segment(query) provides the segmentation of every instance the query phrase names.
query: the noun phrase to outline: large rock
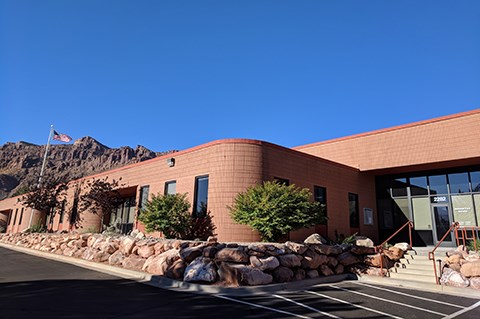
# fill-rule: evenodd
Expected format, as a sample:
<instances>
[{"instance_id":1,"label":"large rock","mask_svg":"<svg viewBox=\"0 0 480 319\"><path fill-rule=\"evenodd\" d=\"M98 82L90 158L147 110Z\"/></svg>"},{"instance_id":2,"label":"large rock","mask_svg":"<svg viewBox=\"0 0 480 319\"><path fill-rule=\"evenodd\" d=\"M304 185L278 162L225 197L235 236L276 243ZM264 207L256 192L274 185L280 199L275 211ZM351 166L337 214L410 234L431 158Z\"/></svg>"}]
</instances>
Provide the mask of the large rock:
<instances>
[{"instance_id":1,"label":"large rock","mask_svg":"<svg viewBox=\"0 0 480 319\"><path fill-rule=\"evenodd\" d=\"M334 268L338 265L338 260L336 258L332 257L328 257L328 260L327 265L333 269Z\"/></svg>"},{"instance_id":2,"label":"large rock","mask_svg":"<svg viewBox=\"0 0 480 319\"><path fill-rule=\"evenodd\" d=\"M297 268L294 272L294 280L297 281L304 280L306 278L306 274L305 270L301 268Z\"/></svg>"},{"instance_id":3,"label":"large rock","mask_svg":"<svg viewBox=\"0 0 480 319\"><path fill-rule=\"evenodd\" d=\"M108 261L108 260L111 255L111 254L108 253L103 251L97 251L93 256L92 262L93 261L100 262L104 262Z\"/></svg>"},{"instance_id":4,"label":"large rock","mask_svg":"<svg viewBox=\"0 0 480 319\"><path fill-rule=\"evenodd\" d=\"M307 245L297 243L289 241L288 240L285 244L291 251L297 254L301 255L305 253L307 251L308 247Z\"/></svg>"},{"instance_id":5,"label":"large rock","mask_svg":"<svg viewBox=\"0 0 480 319\"><path fill-rule=\"evenodd\" d=\"M462 259L463 261L463 256L459 254L453 254L446 258L448 259L446 260L447 264L459 264Z\"/></svg>"},{"instance_id":6,"label":"large rock","mask_svg":"<svg viewBox=\"0 0 480 319\"><path fill-rule=\"evenodd\" d=\"M326 264L328 261L328 257L325 255L321 255L309 249L309 250L304 253L303 255L303 259L301 260L301 264L302 268L307 269L316 269L322 264Z\"/></svg>"},{"instance_id":7,"label":"large rock","mask_svg":"<svg viewBox=\"0 0 480 319\"><path fill-rule=\"evenodd\" d=\"M145 259L135 255L131 255L127 257L122 261L122 266L127 269L136 270L141 270L146 260Z\"/></svg>"},{"instance_id":8,"label":"large rock","mask_svg":"<svg viewBox=\"0 0 480 319\"><path fill-rule=\"evenodd\" d=\"M210 259L202 257L198 257L189 264L185 270L184 276L183 280L187 282L212 283L217 280L217 270L215 264Z\"/></svg>"},{"instance_id":9,"label":"large rock","mask_svg":"<svg viewBox=\"0 0 480 319\"><path fill-rule=\"evenodd\" d=\"M480 277L480 261L476 261L474 262L470 262L464 263L461 267L460 272L463 276L468 277Z\"/></svg>"},{"instance_id":10,"label":"large rock","mask_svg":"<svg viewBox=\"0 0 480 319\"><path fill-rule=\"evenodd\" d=\"M283 266L279 266L272 272L274 281L279 283L292 281L294 277L294 272L289 268Z\"/></svg>"},{"instance_id":11,"label":"large rock","mask_svg":"<svg viewBox=\"0 0 480 319\"><path fill-rule=\"evenodd\" d=\"M461 273L455 271L448 268L445 268L440 280L441 283L446 285L449 286L455 287L462 288L468 287L470 283L468 279L464 277Z\"/></svg>"},{"instance_id":12,"label":"large rock","mask_svg":"<svg viewBox=\"0 0 480 319\"><path fill-rule=\"evenodd\" d=\"M165 275L169 278L177 280L182 280L184 275L185 270L187 266L187 265L182 259L178 259L170 266L166 269Z\"/></svg>"},{"instance_id":13,"label":"large rock","mask_svg":"<svg viewBox=\"0 0 480 319\"><path fill-rule=\"evenodd\" d=\"M401 249L396 247L389 247L388 250L384 250L383 252L389 259L393 261L397 261L403 257L404 253L405 252Z\"/></svg>"},{"instance_id":14,"label":"large rock","mask_svg":"<svg viewBox=\"0 0 480 319\"><path fill-rule=\"evenodd\" d=\"M108 261L110 265L115 265L113 266L121 265L125 257L121 252L117 250L117 251L112 254L109 258Z\"/></svg>"},{"instance_id":15,"label":"large rock","mask_svg":"<svg viewBox=\"0 0 480 319\"><path fill-rule=\"evenodd\" d=\"M334 270L333 272L327 265L321 265L319 269L319 272L324 276L330 276L334 274Z\"/></svg>"},{"instance_id":16,"label":"large rock","mask_svg":"<svg viewBox=\"0 0 480 319\"><path fill-rule=\"evenodd\" d=\"M316 233L315 233L306 238L304 241L305 244L326 244L327 242L327 240L320 235Z\"/></svg>"},{"instance_id":17,"label":"large rock","mask_svg":"<svg viewBox=\"0 0 480 319\"><path fill-rule=\"evenodd\" d=\"M201 246L189 247L181 249L179 253L182 260L183 260L187 263L189 263L198 257L202 256L203 251L204 247L203 245L199 245Z\"/></svg>"},{"instance_id":18,"label":"large rock","mask_svg":"<svg viewBox=\"0 0 480 319\"><path fill-rule=\"evenodd\" d=\"M280 264L279 259L278 261L277 257L272 256L266 257L262 257L250 256L250 264L254 267L262 271L266 271L273 270L279 266Z\"/></svg>"},{"instance_id":19,"label":"large rock","mask_svg":"<svg viewBox=\"0 0 480 319\"><path fill-rule=\"evenodd\" d=\"M474 289L480 290L480 277L474 277L470 278L470 287Z\"/></svg>"},{"instance_id":20,"label":"large rock","mask_svg":"<svg viewBox=\"0 0 480 319\"><path fill-rule=\"evenodd\" d=\"M301 266L301 259L303 258L298 255L292 254L286 254L284 255L278 256L279 261L281 265L285 267L292 268Z\"/></svg>"},{"instance_id":21,"label":"large rock","mask_svg":"<svg viewBox=\"0 0 480 319\"><path fill-rule=\"evenodd\" d=\"M123 237L122 236L119 247L120 252L126 256L130 255L135 245L135 239L131 237L127 236Z\"/></svg>"},{"instance_id":22,"label":"large rock","mask_svg":"<svg viewBox=\"0 0 480 319\"><path fill-rule=\"evenodd\" d=\"M75 247L68 247L63 250L63 254L64 256L68 256L70 257L74 256L74 255L77 250L77 248Z\"/></svg>"},{"instance_id":23,"label":"large rock","mask_svg":"<svg viewBox=\"0 0 480 319\"><path fill-rule=\"evenodd\" d=\"M389 265L387 257L382 257L381 254L377 253L379 254L365 256L364 261L365 264L369 266L380 268L380 267L387 268L388 268ZM383 260L383 264L382 266L382 262Z\"/></svg>"},{"instance_id":24,"label":"large rock","mask_svg":"<svg viewBox=\"0 0 480 319\"><path fill-rule=\"evenodd\" d=\"M332 255L337 255L341 254L343 250L342 249L340 246L322 245L311 245L311 249L312 247L316 253L327 255L329 256Z\"/></svg>"},{"instance_id":25,"label":"large rock","mask_svg":"<svg viewBox=\"0 0 480 319\"><path fill-rule=\"evenodd\" d=\"M272 276L261 271L260 269L240 264L226 263L222 263L220 267L218 272L221 280L225 283L233 285L238 286L242 283L250 286L270 284L273 280Z\"/></svg>"},{"instance_id":26,"label":"large rock","mask_svg":"<svg viewBox=\"0 0 480 319\"><path fill-rule=\"evenodd\" d=\"M167 270L168 270L169 266L173 264L176 260L180 259L179 251L175 249L170 249L157 256L153 255L147 259L142 269L142 270L147 272L151 274L160 275L164 275Z\"/></svg>"},{"instance_id":27,"label":"large rock","mask_svg":"<svg viewBox=\"0 0 480 319\"><path fill-rule=\"evenodd\" d=\"M98 250L94 249L90 247L87 247L84 251L82 255L81 256L82 259L92 261L94 257Z\"/></svg>"},{"instance_id":28,"label":"large rock","mask_svg":"<svg viewBox=\"0 0 480 319\"><path fill-rule=\"evenodd\" d=\"M334 270L335 274L343 274L345 271L344 266L342 264L338 264L335 268L334 266Z\"/></svg>"},{"instance_id":29,"label":"large rock","mask_svg":"<svg viewBox=\"0 0 480 319\"><path fill-rule=\"evenodd\" d=\"M373 247L355 246L353 246L350 251L352 253L358 255L371 255L375 254L375 248Z\"/></svg>"},{"instance_id":30,"label":"large rock","mask_svg":"<svg viewBox=\"0 0 480 319\"><path fill-rule=\"evenodd\" d=\"M345 252L341 254L340 254L337 258L340 264L347 266L353 265L361 262L361 260L357 257L349 252Z\"/></svg>"},{"instance_id":31,"label":"large rock","mask_svg":"<svg viewBox=\"0 0 480 319\"><path fill-rule=\"evenodd\" d=\"M148 258L153 255L155 254L154 246L152 245L144 245L137 248L137 255L143 258ZM142 234L141 232L138 234Z\"/></svg>"},{"instance_id":32,"label":"large rock","mask_svg":"<svg viewBox=\"0 0 480 319\"><path fill-rule=\"evenodd\" d=\"M358 246L369 247L373 247L375 246L373 241L369 238L364 236L357 236L355 240L355 245Z\"/></svg>"},{"instance_id":33,"label":"large rock","mask_svg":"<svg viewBox=\"0 0 480 319\"><path fill-rule=\"evenodd\" d=\"M225 248L218 251L215 258L217 261L224 262L246 263L250 262L249 261L249 257L247 253L241 248Z\"/></svg>"},{"instance_id":34,"label":"large rock","mask_svg":"<svg viewBox=\"0 0 480 319\"><path fill-rule=\"evenodd\" d=\"M260 256L277 256L285 254L285 249L276 246L272 244L254 243L248 245L249 254L251 255Z\"/></svg>"},{"instance_id":35,"label":"large rock","mask_svg":"<svg viewBox=\"0 0 480 319\"><path fill-rule=\"evenodd\" d=\"M410 249L411 249L411 247L408 243L404 242L400 242L402 243L398 243L393 246L396 247L404 251L405 252Z\"/></svg>"},{"instance_id":36,"label":"large rock","mask_svg":"<svg viewBox=\"0 0 480 319\"><path fill-rule=\"evenodd\" d=\"M310 270L306 272L306 278L315 278L319 277L319 272L316 270Z\"/></svg>"}]
</instances>

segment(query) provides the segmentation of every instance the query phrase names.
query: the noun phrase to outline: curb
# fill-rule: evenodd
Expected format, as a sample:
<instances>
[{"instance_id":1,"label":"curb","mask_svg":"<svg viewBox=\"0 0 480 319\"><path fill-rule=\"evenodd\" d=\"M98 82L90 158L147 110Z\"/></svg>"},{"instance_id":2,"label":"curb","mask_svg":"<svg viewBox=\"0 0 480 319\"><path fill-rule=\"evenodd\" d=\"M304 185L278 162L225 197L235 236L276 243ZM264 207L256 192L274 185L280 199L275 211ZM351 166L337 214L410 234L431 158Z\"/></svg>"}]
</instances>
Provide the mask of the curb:
<instances>
[{"instance_id":1,"label":"curb","mask_svg":"<svg viewBox=\"0 0 480 319\"><path fill-rule=\"evenodd\" d=\"M346 280L355 280L356 276L352 274L347 274L335 275L285 283L274 284L259 286L251 286L229 287L210 285L204 285L174 280L166 277L148 274L143 272L125 269L101 263L60 255L50 253L5 243L0 243L0 247L24 253L35 256L65 263L72 264L76 266L135 281L139 283L163 289L204 294L219 294L233 296L243 296L273 293L281 291L290 291L303 290L314 285L329 284Z\"/></svg>"}]
</instances>

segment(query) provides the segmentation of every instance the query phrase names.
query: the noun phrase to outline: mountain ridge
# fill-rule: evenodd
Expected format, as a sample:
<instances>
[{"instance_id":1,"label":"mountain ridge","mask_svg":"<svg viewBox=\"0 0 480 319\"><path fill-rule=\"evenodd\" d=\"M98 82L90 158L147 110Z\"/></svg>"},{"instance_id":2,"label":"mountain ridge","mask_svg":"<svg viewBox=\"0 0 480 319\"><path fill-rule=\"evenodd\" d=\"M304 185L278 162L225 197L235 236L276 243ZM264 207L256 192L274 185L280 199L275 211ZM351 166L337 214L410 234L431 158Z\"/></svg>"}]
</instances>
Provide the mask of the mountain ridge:
<instances>
[{"instance_id":1,"label":"mountain ridge","mask_svg":"<svg viewBox=\"0 0 480 319\"><path fill-rule=\"evenodd\" d=\"M134 148L127 146L122 146L118 148L111 148L101 143L92 137L86 136L76 140L70 144L50 144L45 171L47 173L66 180L73 180L130 164L140 162L171 153L176 152L176 150L157 152L152 151L142 145L138 145ZM23 141L17 142L8 142L0 146L0 200L11 197L23 192L33 183L37 182L43 160L46 145L38 145Z\"/></svg>"}]
</instances>

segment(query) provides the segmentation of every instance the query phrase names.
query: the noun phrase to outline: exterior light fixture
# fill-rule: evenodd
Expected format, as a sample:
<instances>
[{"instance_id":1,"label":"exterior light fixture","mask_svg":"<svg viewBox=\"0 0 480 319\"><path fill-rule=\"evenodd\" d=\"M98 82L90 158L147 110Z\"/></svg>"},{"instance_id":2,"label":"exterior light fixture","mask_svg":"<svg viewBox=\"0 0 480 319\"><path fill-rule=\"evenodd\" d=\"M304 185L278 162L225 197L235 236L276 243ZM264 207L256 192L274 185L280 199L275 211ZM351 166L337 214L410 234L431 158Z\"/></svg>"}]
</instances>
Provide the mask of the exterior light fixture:
<instances>
[{"instance_id":1,"label":"exterior light fixture","mask_svg":"<svg viewBox=\"0 0 480 319\"><path fill-rule=\"evenodd\" d=\"M171 167L175 166L175 159L173 158L168 158L167 160L167 164L170 168Z\"/></svg>"}]
</instances>

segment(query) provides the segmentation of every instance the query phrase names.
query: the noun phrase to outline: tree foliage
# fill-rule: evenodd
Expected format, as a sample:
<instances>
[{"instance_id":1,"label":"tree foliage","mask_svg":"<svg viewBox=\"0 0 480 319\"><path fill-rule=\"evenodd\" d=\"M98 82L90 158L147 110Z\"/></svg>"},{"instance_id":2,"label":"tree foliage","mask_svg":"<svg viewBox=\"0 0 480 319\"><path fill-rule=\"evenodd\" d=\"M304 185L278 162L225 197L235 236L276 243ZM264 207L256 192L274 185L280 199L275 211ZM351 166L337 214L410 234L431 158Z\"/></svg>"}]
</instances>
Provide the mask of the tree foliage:
<instances>
[{"instance_id":1,"label":"tree foliage","mask_svg":"<svg viewBox=\"0 0 480 319\"><path fill-rule=\"evenodd\" d=\"M29 190L19 201L25 206L47 213L47 215L54 214L61 206L66 197L68 186L66 181L57 178L45 176L40 185L32 185Z\"/></svg>"},{"instance_id":2,"label":"tree foliage","mask_svg":"<svg viewBox=\"0 0 480 319\"><path fill-rule=\"evenodd\" d=\"M277 241L290 232L301 228L308 227L324 222L326 219L324 211L324 207L320 203L311 201L312 195L308 189L300 189L293 185L288 186L274 182L264 182L263 184L250 187L245 192L237 194L233 205L230 209L233 220L241 224L248 225L259 232L263 241Z\"/></svg>"},{"instance_id":3,"label":"tree foliage","mask_svg":"<svg viewBox=\"0 0 480 319\"><path fill-rule=\"evenodd\" d=\"M89 210L92 212L101 216L102 225L105 217L109 215L121 202L121 197L118 189L122 186L119 180L113 179L110 183L108 176L102 179L92 179L87 181L85 189L87 191L79 196L79 211L85 211Z\"/></svg>"},{"instance_id":4,"label":"tree foliage","mask_svg":"<svg viewBox=\"0 0 480 319\"><path fill-rule=\"evenodd\" d=\"M152 199L146 202L139 216L139 220L144 224L148 232L158 231L163 233L166 238L189 239L193 239L197 238L204 239L213 234L215 227L212 222L209 211L203 218L195 218L190 211L191 206L187 198L187 194L165 194L152 195Z\"/></svg>"}]
</instances>

